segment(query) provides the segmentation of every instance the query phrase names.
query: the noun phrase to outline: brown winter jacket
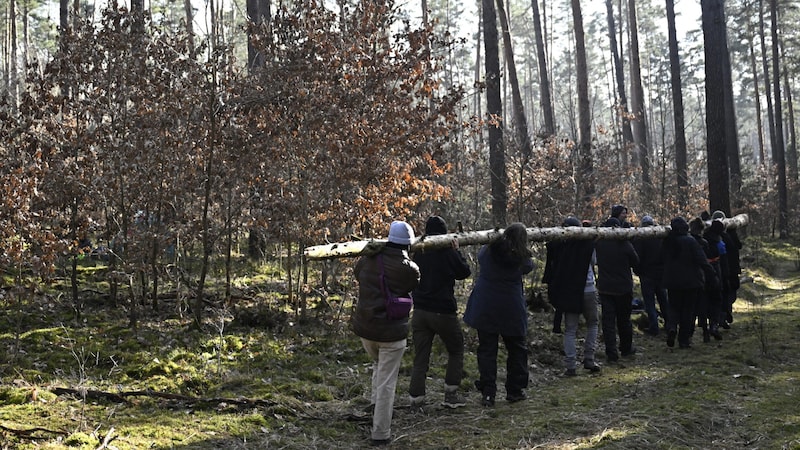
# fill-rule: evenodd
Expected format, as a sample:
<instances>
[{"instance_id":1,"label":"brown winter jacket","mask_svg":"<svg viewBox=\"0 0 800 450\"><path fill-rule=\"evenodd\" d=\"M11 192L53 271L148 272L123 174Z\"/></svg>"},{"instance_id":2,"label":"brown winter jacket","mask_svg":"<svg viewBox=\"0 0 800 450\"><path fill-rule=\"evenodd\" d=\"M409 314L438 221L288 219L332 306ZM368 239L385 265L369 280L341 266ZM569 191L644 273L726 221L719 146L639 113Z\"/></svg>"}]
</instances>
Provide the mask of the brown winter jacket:
<instances>
[{"instance_id":1,"label":"brown winter jacket","mask_svg":"<svg viewBox=\"0 0 800 450\"><path fill-rule=\"evenodd\" d=\"M351 319L351 325L355 335L369 340L383 342L392 342L401 340L406 338L408 334L408 318L397 320L391 320L387 318L384 303L384 295L381 289L379 279L379 269L377 255L371 255L360 258L354 269L355 276L359 283L359 292L357 305ZM387 246L381 252L384 268L385 279L391 292L398 296L408 297L410 292L418 285L420 278L420 272L418 267L409 257L406 250Z\"/></svg>"}]
</instances>

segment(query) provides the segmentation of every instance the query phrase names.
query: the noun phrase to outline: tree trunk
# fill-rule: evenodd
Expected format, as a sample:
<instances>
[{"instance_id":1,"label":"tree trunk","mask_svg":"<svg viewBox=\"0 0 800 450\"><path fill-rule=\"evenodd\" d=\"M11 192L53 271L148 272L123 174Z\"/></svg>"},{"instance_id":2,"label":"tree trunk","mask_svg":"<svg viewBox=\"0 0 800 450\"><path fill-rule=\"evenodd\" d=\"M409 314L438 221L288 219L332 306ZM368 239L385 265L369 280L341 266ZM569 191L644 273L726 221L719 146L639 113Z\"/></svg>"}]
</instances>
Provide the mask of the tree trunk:
<instances>
[{"instance_id":1,"label":"tree trunk","mask_svg":"<svg viewBox=\"0 0 800 450\"><path fill-rule=\"evenodd\" d=\"M764 138L762 114L760 93L758 69L754 48L754 38L752 28L748 32L750 64L753 78L754 90L754 97L756 114L755 114L758 144L758 154L759 162L763 167L765 164L765 159Z\"/></svg>"},{"instance_id":2,"label":"tree trunk","mask_svg":"<svg viewBox=\"0 0 800 450\"><path fill-rule=\"evenodd\" d=\"M795 185L798 180L798 172L797 151L796 142L797 144L793 102L793 98L788 70L784 68L783 73L784 86L783 87L785 94L788 118L787 116L788 135L790 140L785 152L785 156L787 167L787 181L788 185ZM785 53L785 45L783 41L780 41L781 60L786 68L787 59ZM795 199L791 199L793 205Z\"/></svg>"},{"instance_id":3,"label":"tree trunk","mask_svg":"<svg viewBox=\"0 0 800 450\"><path fill-rule=\"evenodd\" d=\"M764 70L764 78L765 94L767 101L768 120L770 141L771 159L774 162L776 158L775 152L776 146L775 119L773 105L771 82L765 38L764 9L763 4L763 0L759 0L759 32L763 72Z\"/></svg>"},{"instance_id":4,"label":"tree trunk","mask_svg":"<svg viewBox=\"0 0 800 450\"><path fill-rule=\"evenodd\" d=\"M484 32L484 43L486 56L485 65L485 71L489 136L489 162L491 174L492 208L492 217L495 226L502 226L506 224L507 207L507 179L503 135L500 81L499 49L496 13L493 0L482 0Z\"/></svg>"},{"instance_id":5,"label":"tree trunk","mask_svg":"<svg viewBox=\"0 0 800 450\"><path fill-rule=\"evenodd\" d=\"M775 140L776 148L774 152L777 174L778 207L779 211L778 223L779 235L781 239L785 239L789 237L788 221L788 203L786 169L785 148L784 143L782 121L782 108L780 78L779 45L777 27L777 0L770 0L770 11L771 25L773 72L775 115Z\"/></svg>"},{"instance_id":6,"label":"tree trunk","mask_svg":"<svg viewBox=\"0 0 800 450\"><path fill-rule=\"evenodd\" d=\"M617 240L637 238L664 238L671 229L668 225L636 228L580 227L533 227L527 228L528 242L542 242L591 239L612 239ZM374 254L380 251L388 241L384 239L371 239L313 246L305 248L303 254L306 260L318 260L347 257L353 257ZM489 243L500 237L504 230L497 228L496 229L468 232L463 232L429 236L418 238L411 246L411 252L451 247L453 240L458 240L459 246L480 245ZM728 229L739 229L745 227L749 224L749 216L741 214L734 217L722 220Z\"/></svg>"},{"instance_id":7,"label":"tree trunk","mask_svg":"<svg viewBox=\"0 0 800 450\"><path fill-rule=\"evenodd\" d=\"M534 27L540 83L540 102L544 119L544 134L548 137L555 136L555 120L552 100L551 95L551 89L545 48L540 15L538 4L538 0L531 0L533 15Z\"/></svg>"},{"instance_id":8,"label":"tree trunk","mask_svg":"<svg viewBox=\"0 0 800 450\"><path fill-rule=\"evenodd\" d=\"M684 108L682 94L681 70L675 20L674 5L674 0L666 0L666 8L668 25L670 70L671 74L671 89L673 104L673 116L675 132L675 157L678 191L678 201L682 211L688 205L688 187L687 154L684 118Z\"/></svg>"},{"instance_id":9,"label":"tree trunk","mask_svg":"<svg viewBox=\"0 0 800 450\"><path fill-rule=\"evenodd\" d=\"M578 145L579 163L578 178L580 209L586 216L591 209L592 198L594 194L593 165L591 141L591 117L588 87L588 70L585 43L585 36L580 0L571 0L574 27L576 56L575 54L578 103Z\"/></svg>"},{"instance_id":10,"label":"tree trunk","mask_svg":"<svg viewBox=\"0 0 800 450\"><path fill-rule=\"evenodd\" d=\"M246 0L246 8L248 19L253 25L254 28L259 29L269 18L269 0ZM260 50L255 48L252 42L253 38L252 31L248 31L248 68L251 72L255 69L263 67L265 62L264 57ZM263 4L266 4L267 15L264 15L264 8Z\"/></svg>"},{"instance_id":11,"label":"tree trunk","mask_svg":"<svg viewBox=\"0 0 800 450\"><path fill-rule=\"evenodd\" d=\"M730 51L728 50L727 27L723 27L724 37L724 52L722 56L724 60L723 68L725 95L724 99L725 117L726 149L728 160L730 187L734 197L734 201L739 198L741 189L741 174L737 124L736 119L735 104L732 80L732 73L730 57Z\"/></svg>"},{"instance_id":12,"label":"tree trunk","mask_svg":"<svg viewBox=\"0 0 800 450\"><path fill-rule=\"evenodd\" d=\"M193 25L194 13L192 5L190 0L184 0L184 8L186 24L186 29L189 40L189 47L190 55L191 59L194 59L196 55L195 49L194 36Z\"/></svg>"},{"instance_id":13,"label":"tree trunk","mask_svg":"<svg viewBox=\"0 0 800 450\"><path fill-rule=\"evenodd\" d=\"M633 145L633 136L631 128L627 101L627 97L624 76L623 62L619 53L616 35L616 29L613 8L611 0L606 0L606 4L608 28L608 33L613 60L617 94L618 98L617 115L620 119L620 124L623 140L623 164L627 166L628 160L627 155Z\"/></svg>"},{"instance_id":14,"label":"tree trunk","mask_svg":"<svg viewBox=\"0 0 800 450\"><path fill-rule=\"evenodd\" d=\"M497 12L503 32L504 52L512 93L512 104L516 141L523 157L526 161L531 157L532 151L532 145L528 131L528 126L520 89L510 33L510 28L504 5L503 0L496 0Z\"/></svg>"},{"instance_id":15,"label":"tree trunk","mask_svg":"<svg viewBox=\"0 0 800 450\"><path fill-rule=\"evenodd\" d=\"M724 29L725 25L723 5L723 0L702 0L701 4L704 41L707 143L707 159L709 194L709 205L711 210L730 211L729 187L729 178L725 128L724 85L724 61L723 52L727 51L724 40L725 36Z\"/></svg>"},{"instance_id":16,"label":"tree trunk","mask_svg":"<svg viewBox=\"0 0 800 450\"><path fill-rule=\"evenodd\" d=\"M630 66L631 72L631 111L635 117L631 125L641 170L642 196L644 205L648 205L653 201L652 194L652 181L650 175L650 169L649 146L647 136L647 122L644 98L644 91L642 86L638 36L638 24L636 14L635 0L629 0L628 7L629 19L631 62Z\"/></svg>"}]
</instances>

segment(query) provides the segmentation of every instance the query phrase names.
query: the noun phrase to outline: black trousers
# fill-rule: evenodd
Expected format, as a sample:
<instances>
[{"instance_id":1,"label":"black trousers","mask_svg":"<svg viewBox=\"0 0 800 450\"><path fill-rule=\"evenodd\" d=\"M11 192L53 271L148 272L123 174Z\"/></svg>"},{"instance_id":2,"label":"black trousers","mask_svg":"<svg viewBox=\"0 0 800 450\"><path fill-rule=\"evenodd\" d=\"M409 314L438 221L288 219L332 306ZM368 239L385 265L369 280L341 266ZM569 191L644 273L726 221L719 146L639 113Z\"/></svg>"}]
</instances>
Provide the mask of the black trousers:
<instances>
[{"instance_id":1,"label":"black trousers","mask_svg":"<svg viewBox=\"0 0 800 450\"><path fill-rule=\"evenodd\" d=\"M528 356L526 336L511 336L501 335L507 351L506 367L507 373L505 386L507 395L518 395L528 386ZM479 342L477 352L477 359L480 378L478 384L484 396L495 397L497 388L497 360L500 334L478 330Z\"/></svg>"}]
</instances>

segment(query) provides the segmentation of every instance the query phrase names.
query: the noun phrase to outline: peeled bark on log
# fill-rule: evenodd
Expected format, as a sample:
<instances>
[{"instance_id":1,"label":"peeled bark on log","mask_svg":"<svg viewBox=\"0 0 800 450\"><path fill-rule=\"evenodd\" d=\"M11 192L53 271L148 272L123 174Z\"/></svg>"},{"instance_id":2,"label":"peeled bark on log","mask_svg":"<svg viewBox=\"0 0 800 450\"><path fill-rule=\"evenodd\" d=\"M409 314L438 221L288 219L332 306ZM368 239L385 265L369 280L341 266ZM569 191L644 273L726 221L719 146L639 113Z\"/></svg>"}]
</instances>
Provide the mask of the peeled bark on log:
<instances>
[{"instance_id":1,"label":"peeled bark on log","mask_svg":"<svg viewBox=\"0 0 800 450\"><path fill-rule=\"evenodd\" d=\"M597 239L665 238L671 229L669 226L651 226L635 228L579 227L556 227L544 228L532 227L527 229L529 242L537 242ZM310 260L317 260L347 257L355 257L377 253L386 243L386 239L373 239L369 240L353 241L307 247L304 251L305 257ZM502 235L503 229L493 229L480 231L456 233L420 237L411 246L411 251L422 251L451 246L453 240L458 240L459 246L488 244ZM734 217L723 220L727 229L734 229L746 227L750 218L745 214L741 214ZM706 221L707 226L711 221Z\"/></svg>"}]
</instances>

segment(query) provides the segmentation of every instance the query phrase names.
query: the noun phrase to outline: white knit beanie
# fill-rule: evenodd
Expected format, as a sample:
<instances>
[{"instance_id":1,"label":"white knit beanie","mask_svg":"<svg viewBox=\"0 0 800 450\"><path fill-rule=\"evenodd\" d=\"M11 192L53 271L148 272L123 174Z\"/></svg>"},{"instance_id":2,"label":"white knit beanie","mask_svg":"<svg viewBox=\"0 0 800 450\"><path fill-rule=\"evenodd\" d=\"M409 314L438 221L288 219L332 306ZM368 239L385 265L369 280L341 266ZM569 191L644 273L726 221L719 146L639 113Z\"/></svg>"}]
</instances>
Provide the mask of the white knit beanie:
<instances>
[{"instance_id":1,"label":"white knit beanie","mask_svg":"<svg viewBox=\"0 0 800 450\"><path fill-rule=\"evenodd\" d=\"M413 229L409 224L403 221L393 221L390 227L389 232L388 241L396 244L405 245L410 245L412 242L415 236Z\"/></svg>"}]
</instances>

